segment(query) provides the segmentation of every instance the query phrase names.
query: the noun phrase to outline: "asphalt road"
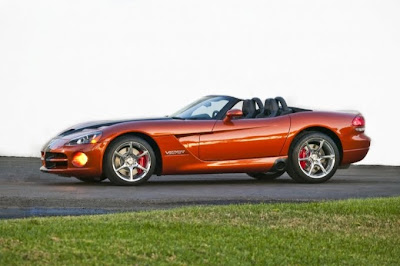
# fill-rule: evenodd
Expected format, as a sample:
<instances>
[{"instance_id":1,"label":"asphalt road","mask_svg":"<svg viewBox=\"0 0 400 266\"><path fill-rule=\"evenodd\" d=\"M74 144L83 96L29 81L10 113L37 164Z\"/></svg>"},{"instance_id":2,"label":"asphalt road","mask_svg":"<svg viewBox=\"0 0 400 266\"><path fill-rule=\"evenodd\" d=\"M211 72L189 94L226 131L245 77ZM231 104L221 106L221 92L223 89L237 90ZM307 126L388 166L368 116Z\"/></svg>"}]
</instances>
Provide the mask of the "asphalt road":
<instances>
[{"instance_id":1,"label":"asphalt road","mask_svg":"<svg viewBox=\"0 0 400 266\"><path fill-rule=\"evenodd\" d=\"M137 187L123 187L113 186L107 181L97 184L88 184L73 178L66 178L39 172L40 162L39 158L28 158L0 157L0 218L10 218L32 216L93 214L120 211L129 211L168 208L185 205L210 204L222 204L256 202L297 202L354 198L400 196L400 167L364 166L353 166L348 169L339 170L331 180L322 184L296 184L286 174L277 180L268 182L255 180L243 174L184 175L180 176L153 176L147 184Z\"/></svg>"}]
</instances>

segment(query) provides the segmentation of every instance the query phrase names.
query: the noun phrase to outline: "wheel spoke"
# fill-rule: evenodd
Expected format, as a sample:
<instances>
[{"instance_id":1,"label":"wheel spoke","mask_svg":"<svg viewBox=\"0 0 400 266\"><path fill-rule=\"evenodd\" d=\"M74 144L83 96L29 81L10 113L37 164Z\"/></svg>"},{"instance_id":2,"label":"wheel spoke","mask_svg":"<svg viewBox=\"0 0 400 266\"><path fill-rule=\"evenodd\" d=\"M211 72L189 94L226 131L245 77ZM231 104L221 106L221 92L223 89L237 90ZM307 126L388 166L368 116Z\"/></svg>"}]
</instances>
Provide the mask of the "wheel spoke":
<instances>
[{"instance_id":1,"label":"wheel spoke","mask_svg":"<svg viewBox=\"0 0 400 266\"><path fill-rule=\"evenodd\" d=\"M306 142L306 146L308 150L309 153L311 153L311 149L312 151L311 147L310 147L308 142Z\"/></svg>"},{"instance_id":2,"label":"wheel spoke","mask_svg":"<svg viewBox=\"0 0 400 266\"><path fill-rule=\"evenodd\" d=\"M312 162L310 168L308 175L310 176L311 175L313 170L315 166L314 162Z\"/></svg>"},{"instance_id":3,"label":"wheel spoke","mask_svg":"<svg viewBox=\"0 0 400 266\"><path fill-rule=\"evenodd\" d=\"M118 172L120 171L120 170L128 167L126 164L124 164L115 170Z\"/></svg>"},{"instance_id":4,"label":"wheel spoke","mask_svg":"<svg viewBox=\"0 0 400 266\"><path fill-rule=\"evenodd\" d=\"M326 176L327 172L324 166L320 163L318 165Z\"/></svg>"},{"instance_id":5,"label":"wheel spoke","mask_svg":"<svg viewBox=\"0 0 400 266\"><path fill-rule=\"evenodd\" d=\"M140 154L135 157L140 158L148 154L148 151L146 150L144 151Z\"/></svg>"},{"instance_id":6,"label":"wheel spoke","mask_svg":"<svg viewBox=\"0 0 400 266\"><path fill-rule=\"evenodd\" d=\"M320 144L317 151L319 152L319 150L320 152L324 144L325 140L322 139L320 142Z\"/></svg>"},{"instance_id":7,"label":"wheel spoke","mask_svg":"<svg viewBox=\"0 0 400 266\"><path fill-rule=\"evenodd\" d=\"M113 153L121 158L124 158L126 156L122 154L117 151L116 151Z\"/></svg>"},{"instance_id":8,"label":"wheel spoke","mask_svg":"<svg viewBox=\"0 0 400 266\"><path fill-rule=\"evenodd\" d=\"M133 154L133 143L131 142L130 141L129 146L128 153L129 155Z\"/></svg>"},{"instance_id":9,"label":"wheel spoke","mask_svg":"<svg viewBox=\"0 0 400 266\"><path fill-rule=\"evenodd\" d=\"M129 168L130 172L130 180L133 180L133 167L131 167Z\"/></svg>"},{"instance_id":10,"label":"wheel spoke","mask_svg":"<svg viewBox=\"0 0 400 266\"><path fill-rule=\"evenodd\" d=\"M139 164L137 164L136 167L137 168L141 170L146 173L148 172L148 169L144 167Z\"/></svg>"},{"instance_id":11,"label":"wheel spoke","mask_svg":"<svg viewBox=\"0 0 400 266\"><path fill-rule=\"evenodd\" d=\"M330 155L321 156L321 159L334 159L335 157L336 156L332 154Z\"/></svg>"},{"instance_id":12,"label":"wheel spoke","mask_svg":"<svg viewBox=\"0 0 400 266\"><path fill-rule=\"evenodd\" d=\"M309 161L310 159L310 157L305 157L307 158L300 158L297 160L302 161Z\"/></svg>"}]
</instances>

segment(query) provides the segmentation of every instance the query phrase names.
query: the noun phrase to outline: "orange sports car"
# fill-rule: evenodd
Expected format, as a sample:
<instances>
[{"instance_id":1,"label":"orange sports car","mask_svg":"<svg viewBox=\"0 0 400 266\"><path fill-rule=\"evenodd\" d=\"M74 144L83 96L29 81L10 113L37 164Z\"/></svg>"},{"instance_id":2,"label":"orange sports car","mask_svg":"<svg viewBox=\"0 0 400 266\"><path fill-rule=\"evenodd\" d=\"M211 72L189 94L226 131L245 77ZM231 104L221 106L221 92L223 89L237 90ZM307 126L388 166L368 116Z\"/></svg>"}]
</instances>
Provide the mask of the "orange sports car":
<instances>
[{"instance_id":1,"label":"orange sports car","mask_svg":"<svg viewBox=\"0 0 400 266\"><path fill-rule=\"evenodd\" d=\"M287 172L296 182L319 183L329 180L339 167L345 167L364 158L368 152L371 139L364 134L365 121L361 113L315 111L288 106L282 97L266 99L264 103L258 98L244 100L228 96L206 96L194 102L170 116L159 118L93 122L76 125L64 131L47 143L41 151L42 171L64 176L72 176L87 182L99 182L107 178L115 185L138 185L147 181L153 174L162 175L222 173L246 173L255 179L272 180Z\"/></svg>"}]
</instances>

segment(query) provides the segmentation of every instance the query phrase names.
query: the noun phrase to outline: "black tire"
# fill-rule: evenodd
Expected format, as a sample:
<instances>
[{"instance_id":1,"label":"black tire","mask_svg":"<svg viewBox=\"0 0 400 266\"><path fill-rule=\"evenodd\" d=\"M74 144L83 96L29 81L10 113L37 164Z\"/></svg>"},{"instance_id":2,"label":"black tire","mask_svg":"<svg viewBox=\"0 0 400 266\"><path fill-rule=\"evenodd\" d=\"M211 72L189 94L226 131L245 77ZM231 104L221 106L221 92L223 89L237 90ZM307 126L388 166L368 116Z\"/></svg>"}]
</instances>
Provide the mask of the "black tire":
<instances>
[{"instance_id":1,"label":"black tire","mask_svg":"<svg viewBox=\"0 0 400 266\"><path fill-rule=\"evenodd\" d=\"M306 132L296 137L289 151L288 160L288 164L286 170L290 177L297 182L302 183L323 183L330 179L335 173L340 162L340 155L339 150L335 142L326 134L318 132Z\"/></svg>"},{"instance_id":2,"label":"black tire","mask_svg":"<svg viewBox=\"0 0 400 266\"><path fill-rule=\"evenodd\" d=\"M268 181L274 180L278 178L283 175L286 171L284 170L280 171L275 171L263 173L246 173L251 177L259 180L263 180Z\"/></svg>"},{"instance_id":3,"label":"black tire","mask_svg":"<svg viewBox=\"0 0 400 266\"><path fill-rule=\"evenodd\" d=\"M77 179L86 183L99 183L106 179L107 179L107 177L103 177L102 175L102 177L86 178L75 177L77 178Z\"/></svg>"},{"instance_id":4,"label":"black tire","mask_svg":"<svg viewBox=\"0 0 400 266\"><path fill-rule=\"evenodd\" d=\"M134 185L139 185L145 183L151 176L155 170L156 166L156 156L151 146L142 138L134 136L123 136L114 140L109 146L106 151L103 162L103 166L104 172L108 179L115 185L125 185L129 186ZM141 157L145 157L146 162L144 167L141 165L140 160ZM145 168L147 170L140 170ZM140 169L139 166L143 167Z\"/></svg>"}]
</instances>

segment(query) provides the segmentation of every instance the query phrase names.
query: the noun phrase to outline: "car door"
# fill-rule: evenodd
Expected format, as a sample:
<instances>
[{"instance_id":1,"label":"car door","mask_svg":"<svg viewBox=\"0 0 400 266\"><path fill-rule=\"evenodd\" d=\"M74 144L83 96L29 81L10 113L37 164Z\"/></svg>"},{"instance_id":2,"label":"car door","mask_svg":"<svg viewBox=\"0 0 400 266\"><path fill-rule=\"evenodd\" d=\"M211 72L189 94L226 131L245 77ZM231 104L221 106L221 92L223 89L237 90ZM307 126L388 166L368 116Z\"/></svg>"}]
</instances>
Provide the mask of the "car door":
<instances>
[{"instance_id":1,"label":"car door","mask_svg":"<svg viewBox=\"0 0 400 266\"><path fill-rule=\"evenodd\" d=\"M200 159L207 161L218 161L255 158L272 157L279 156L281 150L287 138L290 126L290 117L286 115L281 117L267 118L235 119L228 122L221 120L217 121L211 133L200 135L199 152Z\"/></svg>"},{"instance_id":2,"label":"car door","mask_svg":"<svg viewBox=\"0 0 400 266\"><path fill-rule=\"evenodd\" d=\"M230 99L224 96L208 96L210 97L205 97L200 102L200 104L196 104L192 107L189 108L180 114L180 119L185 119L175 121L176 126L173 126L174 134L180 143L180 144L184 146L186 150L196 157L198 157L200 136L203 134L210 134L216 122L216 118L221 110L229 103ZM169 141L163 144L164 147L168 147L169 150L165 151L167 155L172 155L176 153L180 153L182 151L172 149L175 145L174 141Z\"/></svg>"}]
</instances>

